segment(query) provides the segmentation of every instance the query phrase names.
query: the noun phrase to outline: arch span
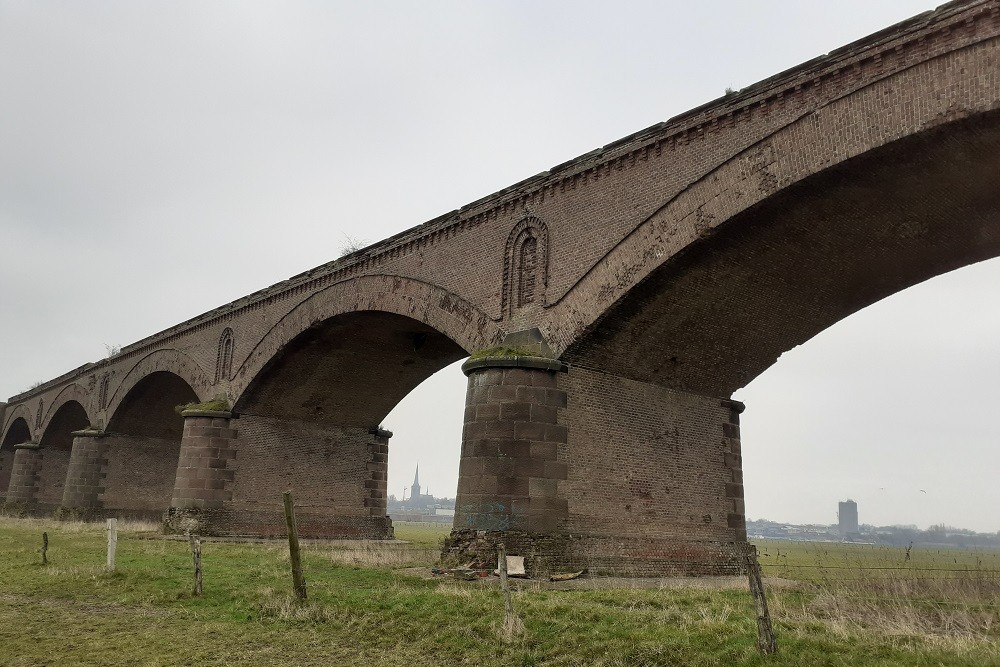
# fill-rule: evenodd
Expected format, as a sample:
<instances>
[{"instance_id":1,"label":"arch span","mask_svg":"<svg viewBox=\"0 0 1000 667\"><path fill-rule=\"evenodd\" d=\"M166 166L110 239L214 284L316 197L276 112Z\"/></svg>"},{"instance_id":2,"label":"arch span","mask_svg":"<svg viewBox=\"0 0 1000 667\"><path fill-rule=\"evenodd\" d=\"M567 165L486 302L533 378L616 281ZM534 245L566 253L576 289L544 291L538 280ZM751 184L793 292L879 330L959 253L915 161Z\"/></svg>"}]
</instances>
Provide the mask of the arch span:
<instances>
[{"instance_id":1,"label":"arch span","mask_svg":"<svg viewBox=\"0 0 1000 667\"><path fill-rule=\"evenodd\" d=\"M39 440L40 448L36 471L37 480L35 500L42 508L51 508L59 506L62 500L73 446L73 432L87 428L91 424L86 411L81 403L72 399L65 399L50 417Z\"/></svg>"},{"instance_id":2,"label":"arch span","mask_svg":"<svg viewBox=\"0 0 1000 667\"><path fill-rule=\"evenodd\" d=\"M553 348L560 354L576 344L630 292L665 265L673 264L725 228L752 218L752 211L795 185L840 166L857 165L858 160L902 144L915 151L923 150L920 137L939 136L945 143L951 127L960 132L969 125L994 126L1000 103L1000 81L997 77L971 76L967 72L995 72L1000 62L1000 38L986 34L981 39L879 77L856 89L818 91L817 98L797 107L793 118L756 136L753 142L726 156L724 145L705 149L717 157L717 163L673 191L649 217L627 234L608 254L591 266L550 311L547 334ZM767 125L767 117L752 119L749 126ZM777 242L786 247L795 245L793 236ZM728 233L756 234L748 226L740 232L730 229ZM676 179L668 172L658 177L666 182ZM942 72L963 73L943 77Z\"/></svg>"},{"instance_id":3,"label":"arch span","mask_svg":"<svg viewBox=\"0 0 1000 667\"><path fill-rule=\"evenodd\" d=\"M393 314L414 320L443 335L469 353L498 343L504 332L484 313L468 301L439 287L414 279L385 275L375 275L356 278L331 285L300 303L271 328L251 352L235 376L232 388L234 403L246 402L242 396L250 385L293 339L320 323L342 315L360 311Z\"/></svg>"},{"instance_id":4,"label":"arch span","mask_svg":"<svg viewBox=\"0 0 1000 667\"><path fill-rule=\"evenodd\" d=\"M76 403L83 409L87 419L87 425L94 424L91 413L87 408L91 401L90 393L82 386L76 383L71 383L62 389L48 407L47 412L42 421L41 431L43 434L54 417L64 405L71 401Z\"/></svg>"},{"instance_id":5,"label":"arch span","mask_svg":"<svg viewBox=\"0 0 1000 667\"><path fill-rule=\"evenodd\" d=\"M415 387L437 371L468 355L465 346L482 344L466 337L463 344L431 325L438 316L422 300L415 309L401 299L390 300L371 298L348 304L335 298L325 301L326 310L307 305L274 333L274 340L286 340L255 375L235 403L238 473L227 487L227 507L252 521L257 530L280 530L280 491L291 487L304 508L304 531L315 536L392 537L391 523L386 520L386 484L390 433L380 428L384 418ZM389 312L390 306L410 314Z\"/></svg>"},{"instance_id":6,"label":"arch span","mask_svg":"<svg viewBox=\"0 0 1000 667\"><path fill-rule=\"evenodd\" d=\"M10 482L15 452L14 445L22 444L31 441L31 434L28 419L24 416L17 416L12 420L0 441L0 497L6 498Z\"/></svg>"},{"instance_id":7,"label":"arch span","mask_svg":"<svg viewBox=\"0 0 1000 667\"><path fill-rule=\"evenodd\" d=\"M24 428L27 432L27 438L17 443L10 444L20 444L20 442L27 442L31 441L32 435L30 425L32 422L32 415L25 404L19 404L6 413L2 442L7 443L8 437L10 437L11 432L17 422L23 422Z\"/></svg>"},{"instance_id":8,"label":"arch span","mask_svg":"<svg viewBox=\"0 0 1000 667\"><path fill-rule=\"evenodd\" d=\"M213 383L209 376L200 365L187 355L175 349L166 348L153 351L134 364L124 376L109 399L105 414L112 416L117 412L123 400L145 379L155 373L165 372L175 376L184 382L194 393L197 401L205 400Z\"/></svg>"},{"instance_id":9,"label":"arch span","mask_svg":"<svg viewBox=\"0 0 1000 667\"><path fill-rule=\"evenodd\" d=\"M564 353L567 361L607 371L613 362L616 373L633 379L710 396L726 397L764 371L785 351L800 344L841 319L882 298L947 271L1000 255L1000 130L1000 110L939 126L845 161L784 188L706 233L661 263L585 329Z\"/></svg>"}]
</instances>

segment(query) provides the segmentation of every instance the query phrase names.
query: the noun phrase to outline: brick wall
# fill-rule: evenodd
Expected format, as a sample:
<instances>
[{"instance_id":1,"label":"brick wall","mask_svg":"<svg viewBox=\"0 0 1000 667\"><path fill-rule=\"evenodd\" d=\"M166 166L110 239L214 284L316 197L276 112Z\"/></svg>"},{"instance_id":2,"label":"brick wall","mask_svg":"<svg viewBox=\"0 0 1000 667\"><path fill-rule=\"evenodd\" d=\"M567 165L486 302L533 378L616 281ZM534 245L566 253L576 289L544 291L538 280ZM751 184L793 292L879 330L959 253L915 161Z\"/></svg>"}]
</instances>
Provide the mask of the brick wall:
<instances>
[{"instance_id":1,"label":"brick wall","mask_svg":"<svg viewBox=\"0 0 1000 667\"><path fill-rule=\"evenodd\" d=\"M159 519L169 507L177 471L181 440L115 435L104 438L106 465L102 505L117 516L137 516Z\"/></svg>"},{"instance_id":2,"label":"brick wall","mask_svg":"<svg viewBox=\"0 0 1000 667\"><path fill-rule=\"evenodd\" d=\"M293 491L298 529L301 537L360 538L383 539L393 535L385 509L385 491L389 433L354 427L338 427L315 423L244 415L241 419L187 418L177 483L172 503L175 508L192 510L189 515L199 515L203 533L232 535L283 536L286 531L281 495L287 490Z\"/></svg>"}]
</instances>

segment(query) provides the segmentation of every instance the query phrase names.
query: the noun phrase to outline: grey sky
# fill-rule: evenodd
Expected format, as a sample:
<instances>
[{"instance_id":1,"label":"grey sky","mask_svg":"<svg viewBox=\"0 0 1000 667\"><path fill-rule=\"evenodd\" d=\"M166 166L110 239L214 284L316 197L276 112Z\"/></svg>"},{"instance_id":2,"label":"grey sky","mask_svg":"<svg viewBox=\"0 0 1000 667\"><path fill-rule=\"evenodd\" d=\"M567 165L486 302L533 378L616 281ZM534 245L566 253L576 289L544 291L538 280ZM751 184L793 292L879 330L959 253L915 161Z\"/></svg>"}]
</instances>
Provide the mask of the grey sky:
<instances>
[{"instance_id":1,"label":"grey sky","mask_svg":"<svg viewBox=\"0 0 1000 667\"><path fill-rule=\"evenodd\" d=\"M105 346L128 343L338 256L346 237L379 240L597 147L835 48L932 6L923 1L599 2L17 2L0 0L0 313L0 395L8 396L105 354ZM860 313L783 357L775 367L736 396L748 402L744 431L748 515L796 521L833 521L837 499L858 499L862 523L944 523L999 530L1000 491L995 483L994 378L1000 376L1000 308L995 299L1000 270L995 261L929 282ZM419 458L422 478L438 496L454 494L465 380L454 366L425 383L385 421L394 433L389 492L400 493Z\"/></svg>"}]
</instances>

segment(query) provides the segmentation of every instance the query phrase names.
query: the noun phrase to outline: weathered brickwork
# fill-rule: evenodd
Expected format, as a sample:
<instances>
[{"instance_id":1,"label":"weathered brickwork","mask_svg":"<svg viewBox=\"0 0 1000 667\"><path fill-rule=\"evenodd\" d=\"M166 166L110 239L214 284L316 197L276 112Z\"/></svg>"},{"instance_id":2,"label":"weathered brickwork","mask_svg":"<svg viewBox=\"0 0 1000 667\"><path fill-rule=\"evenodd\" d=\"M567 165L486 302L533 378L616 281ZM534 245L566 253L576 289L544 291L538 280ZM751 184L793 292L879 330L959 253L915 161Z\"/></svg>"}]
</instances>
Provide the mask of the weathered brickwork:
<instances>
[{"instance_id":1,"label":"weathered brickwork","mask_svg":"<svg viewBox=\"0 0 1000 667\"><path fill-rule=\"evenodd\" d=\"M15 451L6 500L8 504L15 504L28 507L35 505L38 487L38 473L40 461L40 453L38 445L33 443L24 443L14 447Z\"/></svg>"},{"instance_id":2,"label":"weathered brickwork","mask_svg":"<svg viewBox=\"0 0 1000 667\"><path fill-rule=\"evenodd\" d=\"M199 529L205 534L282 536L286 533L281 493L291 489L295 501L297 526L302 537L391 539L391 523L386 515L386 479L389 432L243 415L223 428L221 418L188 418L171 512L176 516L199 518ZM219 489L203 489L206 484Z\"/></svg>"},{"instance_id":3,"label":"weathered brickwork","mask_svg":"<svg viewBox=\"0 0 1000 667\"><path fill-rule=\"evenodd\" d=\"M468 370L469 376L456 508L455 528L459 530L512 531L540 534L561 532L568 515L567 501L560 492L559 484L566 479L566 463L559 461L558 451L566 444L566 427L558 423L559 411L566 406L566 393L559 385L560 371L550 368L509 367L522 359L508 362L502 359L484 361L491 364Z\"/></svg>"},{"instance_id":4,"label":"weathered brickwork","mask_svg":"<svg viewBox=\"0 0 1000 667\"><path fill-rule=\"evenodd\" d=\"M639 573L670 570L680 560L728 568L745 537L738 408L728 398L785 352L878 299L959 266L1000 255L1000 0L959 0L599 149L434 220L166 330L13 398L0 414L0 484L8 494L41 506L86 501L67 481L72 430L105 430L103 474L97 501L114 512L171 510L168 525L188 520L226 534L279 534L280 491L293 489L307 533L388 537L393 531L384 516L384 466L388 448L377 427L396 403L430 374L469 353L495 348L512 333L539 330L537 353L567 364L569 373L549 376L484 367L472 375L456 524L455 549L488 549L504 534L545 562L628 567ZM237 416L223 425L198 423L183 434L173 406L224 398ZM565 397L565 406L544 404L538 390ZM41 442L39 451L13 447L26 442Z\"/></svg>"},{"instance_id":5,"label":"weathered brickwork","mask_svg":"<svg viewBox=\"0 0 1000 667\"><path fill-rule=\"evenodd\" d=\"M176 475L168 515L165 520L165 526L168 530L183 532L189 530L206 534L216 534L221 529L212 522L213 514L232 498L232 489L235 471L231 464L236 455L235 444L237 433L231 426L231 414L222 412L206 412L192 411L183 413L184 424Z\"/></svg>"},{"instance_id":6,"label":"weathered brickwork","mask_svg":"<svg viewBox=\"0 0 1000 667\"><path fill-rule=\"evenodd\" d=\"M104 490L101 500L106 513L121 516L159 520L169 507L177 474L181 443L180 438L172 439L111 434L104 439L107 463L105 471Z\"/></svg>"},{"instance_id":7,"label":"weathered brickwork","mask_svg":"<svg viewBox=\"0 0 1000 667\"><path fill-rule=\"evenodd\" d=\"M78 432L74 434L72 447L61 504L63 508L78 514L98 513L103 507L101 495L105 492L104 486L105 470L107 465L106 452L106 444L100 432Z\"/></svg>"}]
</instances>

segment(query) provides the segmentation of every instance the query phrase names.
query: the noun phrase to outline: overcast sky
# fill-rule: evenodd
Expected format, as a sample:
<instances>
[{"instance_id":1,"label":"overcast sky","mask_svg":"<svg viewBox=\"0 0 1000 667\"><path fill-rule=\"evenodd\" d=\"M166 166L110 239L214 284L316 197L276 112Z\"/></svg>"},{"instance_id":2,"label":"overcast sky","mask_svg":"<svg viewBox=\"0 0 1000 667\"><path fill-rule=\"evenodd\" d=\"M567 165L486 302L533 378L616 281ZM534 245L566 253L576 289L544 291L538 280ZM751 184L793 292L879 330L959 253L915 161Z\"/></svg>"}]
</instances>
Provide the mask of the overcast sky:
<instances>
[{"instance_id":1,"label":"overcast sky","mask_svg":"<svg viewBox=\"0 0 1000 667\"><path fill-rule=\"evenodd\" d=\"M106 354L105 345L123 345L338 256L348 237L378 241L602 145L933 7L922 0L651 2L290 2L61 2L0 0L0 396L8 396ZM863 524L950 524L992 531L1000 529L995 386L1000 375L1000 265L993 261L930 281L866 309L784 356L774 367L736 395L748 404L743 431L748 516L799 522L834 522L837 500L856 499ZM389 491L399 494L420 461L422 479L436 495L455 495L465 379L453 366L418 387L384 423L393 430Z\"/></svg>"}]
</instances>

